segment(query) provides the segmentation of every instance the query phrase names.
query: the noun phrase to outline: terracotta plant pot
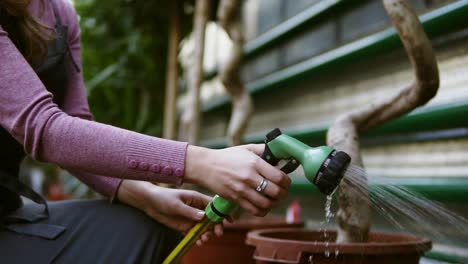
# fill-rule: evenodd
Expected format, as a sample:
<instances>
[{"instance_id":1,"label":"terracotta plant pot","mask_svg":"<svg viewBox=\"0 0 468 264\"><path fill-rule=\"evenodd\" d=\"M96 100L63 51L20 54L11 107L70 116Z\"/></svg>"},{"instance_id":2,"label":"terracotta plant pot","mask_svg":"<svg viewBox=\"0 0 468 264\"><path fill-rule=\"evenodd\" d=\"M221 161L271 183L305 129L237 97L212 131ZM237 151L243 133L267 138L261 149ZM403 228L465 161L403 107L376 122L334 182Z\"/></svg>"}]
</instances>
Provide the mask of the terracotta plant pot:
<instances>
[{"instance_id":1,"label":"terracotta plant pot","mask_svg":"<svg viewBox=\"0 0 468 264\"><path fill-rule=\"evenodd\" d=\"M287 224L283 217L269 217L259 218L254 218L240 219L231 224L231 223L225 224L224 233L222 237L213 237L206 243L202 246L195 245L187 252L182 261L183 264L201 264L220 263L224 264L255 263L255 261L252 257L254 252L254 247L246 245L245 242L246 236L249 231L264 228L283 228L288 227L292 230L303 227L305 223L301 222Z\"/></svg>"},{"instance_id":2,"label":"terracotta plant pot","mask_svg":"<svg viewBox=\"0 0 468 264\"><path fill-rule=\"evenodd\" d=\"M421 255L426 251L431 249L431 241L426 239L404 234L382 233L370 233L368 243L344 243L340 244L332 242L336 237L336 231L326 231L326 236L323 231L299 229L270 229L253 231L248 233L246 243L256 247L253 258L259 263L300 263L329 264L333 263L360 264L388 264L393 263L404 264L409 263L414 264L418 264Z\"/></svg>"}]
</instances>

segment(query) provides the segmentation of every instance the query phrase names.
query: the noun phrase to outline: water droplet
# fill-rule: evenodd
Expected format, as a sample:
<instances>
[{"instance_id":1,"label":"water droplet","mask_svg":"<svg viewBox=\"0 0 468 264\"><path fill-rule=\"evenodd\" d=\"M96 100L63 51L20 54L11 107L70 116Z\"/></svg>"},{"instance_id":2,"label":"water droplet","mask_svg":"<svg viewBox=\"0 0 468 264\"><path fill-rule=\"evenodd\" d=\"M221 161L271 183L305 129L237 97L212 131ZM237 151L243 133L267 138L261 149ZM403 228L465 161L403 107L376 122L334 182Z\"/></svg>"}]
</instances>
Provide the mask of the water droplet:
<instances>
[{"instance_id":1,"label":"water droplet","mask_svg":"<svg viewBox=\"0 0 468 264\"><path fill-rule=\"evenodd\" d=\"M323 230L323 236L325 240L328 240L328 234L326 230L327 229L322 227L329 225L330 221L334 216L334 215L331 210L332 199L333 197L333 193L326 197L325 208L325 221L323 222L321 222L321 226L320 230Z\"/></svg>"},{"instance_id":2,"label":"water droplet","mask_svg":"<svg viewBox=\"0 0 468 264\"><path fill-rule=\"evenodd\" d=\"M333 194L326 196L325 209L325 215L326 217L325 222L328 224L330 221L334 216L334 215L331 209Z\"/></svg>"},{"instance_id":3,"label":"water droplet","mask_svg":"<svg viewBox=\"0 0 468 264\"><path fill-rule=\"evenodd\" d=\"M308 261L309 263L313 264L313 255L310 255Z\"/></svg>"},{"instance_id":4,"label":"water droplet","mask_svg":"<svg viewBox=\"0 0 468 264\"><path fill-rule=\"evenodd\" d=\"M325 257L328 257L326 258L330 257L330 251L328 250L327 249L324 253Z\"/></svg>"},{"instance_id":5,"label":"water droplet","mask_svg":"<svg viewBox=\"0 0 468 264\"><path fill-rule=\"evenodd\" d=\"M335 249L335 258L338 257L339 253L339 250L337 249Z\"/></svg>"}]
</instances>

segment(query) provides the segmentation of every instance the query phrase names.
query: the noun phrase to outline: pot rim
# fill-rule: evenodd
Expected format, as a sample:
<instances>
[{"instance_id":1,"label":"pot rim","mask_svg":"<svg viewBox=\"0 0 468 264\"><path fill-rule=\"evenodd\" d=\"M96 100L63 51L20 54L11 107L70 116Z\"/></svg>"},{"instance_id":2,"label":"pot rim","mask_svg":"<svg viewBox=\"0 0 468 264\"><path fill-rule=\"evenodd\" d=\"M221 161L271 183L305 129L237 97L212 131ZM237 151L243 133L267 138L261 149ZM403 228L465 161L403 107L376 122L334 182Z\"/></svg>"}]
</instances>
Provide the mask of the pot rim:
<instances>
[{"instance_id":1,"label":"pot rim","mask_svg":"<svg viewBox=\"0 0 468 264\"><path fill-rule=\"evenodd\" d=\"M252 230L268 229L293 228L304 228L304 221L297 221L289 223L282 217L267 217L263 218L257 217L259 218L245 218L236 220L232 223L229 222L225 223L224 228L226 230L243 230L247 231Z\"/></svg>"},{"instance_id":2,"label":"pot rim","mask_svg":"<svg viewBox=\"0 0 468 264\"><path fill-rule=\"evenodd\" d=\"M381 255L399 253L422 253L432 248L432 243L429 239L408 234L400 233L376 232L369 232L370 238L378 236L394 240L402 239L402 242L393 241L358 243L341 243L321 241L305 241L290 239L268 237L267 234L272 233L321 233L325 232L329 234L336 234L336 231L331 229L323 230L318 230L299 228L278 228L274 229L265 229L250 231L247 235L246 244L257 247L257 249L266 247L271 248L276 247L286 251L289 248L300 253L324 253L325 251L334 252L337 250L340 254L354 254Z\"/></svg>"}]
</instances>

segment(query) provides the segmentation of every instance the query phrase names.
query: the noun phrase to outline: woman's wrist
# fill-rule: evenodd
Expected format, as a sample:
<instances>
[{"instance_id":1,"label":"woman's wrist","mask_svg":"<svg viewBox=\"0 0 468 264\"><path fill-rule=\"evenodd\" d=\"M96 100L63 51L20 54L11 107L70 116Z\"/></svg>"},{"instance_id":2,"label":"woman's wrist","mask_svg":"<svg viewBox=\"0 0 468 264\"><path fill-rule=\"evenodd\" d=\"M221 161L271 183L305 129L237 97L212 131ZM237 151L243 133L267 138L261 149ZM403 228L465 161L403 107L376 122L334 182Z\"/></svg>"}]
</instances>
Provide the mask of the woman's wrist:
<instances>
[{"instance_id":1,"label":"woman's wrist","mask_svg":"<svg viewBox=\"0 0 468 264\"><path fill-rule=\"evenodd\" d=\"M148 192L149 185L153 185L151 183L142 181L130 180L123 180L118 190L117 197L119 201L144 211L145 209L145 200L146 196L145 196Z\"/></svg>"},{"instance_id":2,"label":"woman's wrist","mask_svg":"<svg viewBox=\"0 0 468 264\"><path fill-rule=\"evenodd\" d=\"M206 187L206 182L210 180L209 177L209 165L211 158L211 154L213 150L206 148L197 146L189 145L187 149L186 159L185 176L185 182L194 184Z\"/></svg>"}]
</instances>

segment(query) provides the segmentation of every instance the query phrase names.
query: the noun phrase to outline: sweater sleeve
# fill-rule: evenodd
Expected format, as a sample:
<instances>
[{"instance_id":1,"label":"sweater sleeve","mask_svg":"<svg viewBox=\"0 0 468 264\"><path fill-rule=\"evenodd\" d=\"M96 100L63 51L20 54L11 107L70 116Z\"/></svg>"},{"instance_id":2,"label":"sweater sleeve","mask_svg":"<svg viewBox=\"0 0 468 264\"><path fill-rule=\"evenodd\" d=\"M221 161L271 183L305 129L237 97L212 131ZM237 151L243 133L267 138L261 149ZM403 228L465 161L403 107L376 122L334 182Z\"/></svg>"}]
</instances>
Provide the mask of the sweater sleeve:
<instances>
[{"instance_id":1,"label":"sweater sleeve","mask_svg":"<svg viewBox=\"0 0 468 264\"><path fill-rule=\"evenodd\" d=\"M93 120L92 115L90 112L86 94L83 76L81 71L82 67L80 41L80 30L77 15L72 5L67 2L60 2L58 8L61 19L68 27L68 43L70 52L67 56L70 61L68 83L62 107L62 110L70 116L77 117L87 120ZM73 170L65 168L82 182L89 186L89 187L113 201L116 195L122 179L89 173L79 170Z\"/></svg>"},{"instance_id":2,"label":"sweater sleeve","mask_svg":"<svg viewBox=\"0 0 468 264\"><path fill-rule=\"evenodd\" d=\"M182 184L184 174L187 143L156 138L111 126L71 116L62 111L52 100L52 96L45 88L35 73L8 37L7 33L0 28L0 125L5 129L19 142L24 146L25 151L36 160L53 163L73 171L85 171L90 174L105 175L120 178Z\"/></svg>"}]
</instances>

